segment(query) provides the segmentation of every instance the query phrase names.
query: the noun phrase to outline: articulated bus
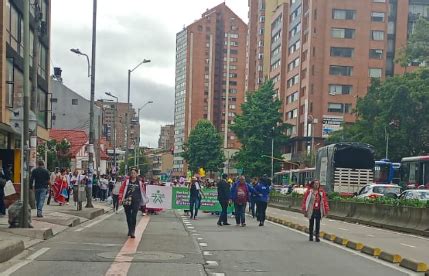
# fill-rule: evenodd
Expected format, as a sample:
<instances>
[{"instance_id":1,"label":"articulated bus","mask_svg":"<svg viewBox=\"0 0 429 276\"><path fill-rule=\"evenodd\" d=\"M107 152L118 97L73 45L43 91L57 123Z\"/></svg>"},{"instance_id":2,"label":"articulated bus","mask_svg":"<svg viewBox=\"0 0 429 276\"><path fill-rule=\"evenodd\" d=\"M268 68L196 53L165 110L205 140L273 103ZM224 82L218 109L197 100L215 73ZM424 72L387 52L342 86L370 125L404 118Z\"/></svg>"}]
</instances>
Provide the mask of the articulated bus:
<instances>
[{"instance_id":1,"label":"articulated bus","mask_svg":"<svg viewBox=\"0 0 429 276\"><path fill-rule=\"evenodd\" d=\"M274 184L278 185L287 186L291 185L292 184L301 185L305 185L309 182L314 179L314 176L315 168L307 168L303 169L299 169L287 170L275 173L274 176Z\"/></svg>"},{"instance_id":2,"label":"articulated bus","mask_svg":"<svg viewBox=\"0 0 429 276\"><path fill-rule=\"evenodd\" d=\"M419 186L424 186L429 189L429 156L416 156L414 157L408 157L402 158L401 163L401 184L407 188L419 188Z\"/></svg>"}]
</instances>

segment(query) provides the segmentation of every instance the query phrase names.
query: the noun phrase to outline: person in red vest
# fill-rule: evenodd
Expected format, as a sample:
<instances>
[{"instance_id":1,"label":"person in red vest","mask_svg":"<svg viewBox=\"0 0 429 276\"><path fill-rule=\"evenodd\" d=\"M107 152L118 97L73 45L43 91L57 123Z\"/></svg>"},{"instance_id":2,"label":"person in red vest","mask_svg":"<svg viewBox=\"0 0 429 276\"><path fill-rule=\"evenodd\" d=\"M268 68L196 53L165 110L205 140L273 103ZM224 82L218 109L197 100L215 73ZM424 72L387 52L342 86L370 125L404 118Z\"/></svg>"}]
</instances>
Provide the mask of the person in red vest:
<instances>
[{"instance_id":1,"label":"person in red vest","mask_svg":"<svg viewBox=\"0 0 429 276\"><path fill-rule=\"evenodd\" d=\"M319 236L320 230L320 222L323 217L327 216L329 210L329 206L327 198L326 193L320 186L320 181L315 178L310 184L307 190L304 195L302 203L302 210L305 217L309 218L309 240L313 242L313 233L316 237L316 242L320 242ZM316 224L315 231L314 230L314 223Z\"/></svg>"}]
</instances>

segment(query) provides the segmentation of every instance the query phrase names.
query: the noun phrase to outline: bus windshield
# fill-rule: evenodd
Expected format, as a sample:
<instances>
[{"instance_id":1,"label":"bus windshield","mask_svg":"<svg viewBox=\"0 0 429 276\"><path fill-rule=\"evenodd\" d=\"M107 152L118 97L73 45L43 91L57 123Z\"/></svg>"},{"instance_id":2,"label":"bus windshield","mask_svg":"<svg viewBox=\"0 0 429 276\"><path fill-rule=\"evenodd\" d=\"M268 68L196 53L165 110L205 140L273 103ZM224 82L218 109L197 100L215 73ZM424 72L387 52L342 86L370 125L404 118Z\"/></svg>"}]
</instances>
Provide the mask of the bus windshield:
<instances>
[{"instance_id":1,"label":"bus windshield","mask_svg":"<svg viewBox=\"0 0 429 276\"><path fill-rule=\"evenodd\" d=\"M376 164L374 171L374 182L377 183L389 183L390 164Z\"/></svg>"}]
</instances>

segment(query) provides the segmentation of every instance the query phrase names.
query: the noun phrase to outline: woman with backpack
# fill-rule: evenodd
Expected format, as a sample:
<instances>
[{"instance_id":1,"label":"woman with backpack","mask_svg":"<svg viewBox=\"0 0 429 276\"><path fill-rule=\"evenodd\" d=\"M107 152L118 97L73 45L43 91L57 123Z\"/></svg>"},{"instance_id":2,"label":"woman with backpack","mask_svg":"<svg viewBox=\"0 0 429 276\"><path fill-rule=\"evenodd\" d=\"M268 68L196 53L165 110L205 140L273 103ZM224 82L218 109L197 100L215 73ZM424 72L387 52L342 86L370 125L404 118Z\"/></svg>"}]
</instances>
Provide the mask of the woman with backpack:
<instances>
[{"instance_id":1,"label":"woman with backpack","mask_svg":"<svg viewBox=\"0 0 429 276\"><path fill-rule=\"evenodd\" d=\"M235 182L231 188L231 199L234 204L236 224L236 226L240 226L244 227L246 226L245 219L245 212L247 203L252 193L256 192L253 187L246 183L245 177L242 175L237 182Z\"/></svg>"},{"instance_id":2,"label":"woman with backpack","mask_svg":"<svg viewBox=\"0 0 429 276\"><path fill-rule=\"evenodd\" d=\"M329 207L326 192L320 188L320 184L319 180L315 179L310 184L307 190L304 195L302 203L302 210L306 218L309 218L309 240L313 242L313 233L316 237L316 242L320 242L319 236L320 228L320 222L323 217L327 216L329 211ZM314 224L316 224L315 231L313 232L314 228Z\"/></svg>"}]
</instances>

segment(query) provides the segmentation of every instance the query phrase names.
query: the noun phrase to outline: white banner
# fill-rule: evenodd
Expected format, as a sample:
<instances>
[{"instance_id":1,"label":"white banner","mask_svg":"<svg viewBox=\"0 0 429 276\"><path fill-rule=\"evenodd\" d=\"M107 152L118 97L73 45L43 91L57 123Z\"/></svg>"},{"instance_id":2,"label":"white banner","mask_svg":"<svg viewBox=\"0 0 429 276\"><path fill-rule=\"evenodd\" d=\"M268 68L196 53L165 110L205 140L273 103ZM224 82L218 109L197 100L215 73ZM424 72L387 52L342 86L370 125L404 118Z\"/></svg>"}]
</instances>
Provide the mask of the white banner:
<instances>
[{"instance_id":1,"label":"white banner","mask_svg":"<svg viewBox=\"0 0 429 276\"><path fill-rule=\"evenodd\" d=\"M154 208L171 209L172 207L172 187L163 186L151 185L147 185L146 188L146 194L149 199L149 203L145 206L148 208Z\"/></svg>"}]
</instances>

